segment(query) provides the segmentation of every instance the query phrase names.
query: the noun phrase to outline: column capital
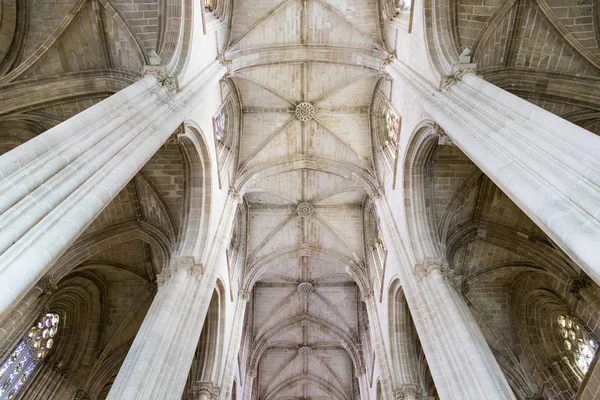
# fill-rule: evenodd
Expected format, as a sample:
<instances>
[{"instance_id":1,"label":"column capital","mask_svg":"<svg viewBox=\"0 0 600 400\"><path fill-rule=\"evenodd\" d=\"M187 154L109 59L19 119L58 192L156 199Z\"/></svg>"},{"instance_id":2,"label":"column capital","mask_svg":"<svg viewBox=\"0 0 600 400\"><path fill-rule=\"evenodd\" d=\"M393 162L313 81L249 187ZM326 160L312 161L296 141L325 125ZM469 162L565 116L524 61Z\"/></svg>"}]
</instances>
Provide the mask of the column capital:
<instances>
[{"instance_id":1,"label":"column capital","mask_svg":"<svg viewBox=\"0 0 600 400\"><path fill-rule=\"evenodd\" d=\"M199 400L201 396L206 396L209 400L214 400L218 399L220 392L220 388L214 385L210 382L197 382L192 389L194 399Z\"/></svg>"},{"instance_id":2,"label":"column capital","mask_svg":"<svg viewBox=\"0 0 600 400\"><path fill-rule=\"evenodd\" d=\"M249 301L250 297L250 291L244 290L239 290L238 294L239 294L240 299L244 301Z\"/></svg>"},{"instance_id":3,"label":"column capital","mask_svg":"<svg viewBox=\"0 0 600 400\"><path fill-rule=\"evenodd\" d=\"M452 70L450 75L442 77L440 84L440 91L445 90L449 90L453 86L462 80L465 75L469 73L476 73L477 63L457 63L452 66Z\"/></svg>"},{"instance_id":4,"label":"column capital","mask_svg":"<svg viewBox=\"0 0 600 400\"><path fill-rule=\"evenodd\" d=\"M55 280L53 278L49 277L45 277L41 279L40 279L37 284L36 286L45 294L49 295L53 293L57 288L57 284Z\"/></svg>"},{"instance_id":5,"label":"column capital","mask_svg":"<svg viewBox=\"0 0 600 400\"><path fill-rule=\"evenodd\" d=\"M570 288L569 289L571 294L575 296L577 298L581 298L581 296L580 292L585 289L588 288L591 284L591 280L588 276L583 273L582 274L582 275L572 280L570 284Z\"/></svg>"},{"instance_id":6,"label":"column capital","mask_svg":"<svg viewBox=\"0 0 600 400\"><path fill-rule=\"evenodd\" d=\"M419 386L416 384L403 384L400 389L396 389L395 392L395 399L397 400L412 399L416 399L416 396L419 394L420 390Z\"/></svg>"},{"instance_id":7,"label":"column capital","mask_svg":"<svg viewBox=\"0 0 600 400\"><path fill-rule=\"evenodd\" d=\"M365 375L366 371L364 367L365 366L360 366L355 369L355 377L358 378L363 377L361 376Z\"/></svg>"},{"instance_id":8,"label":"column capital","mask_svg":"<svg viewBox=\"0 0 600 400\"><path fill-rule=\"evenodd\" d=\"M455 146L455 145L451 138L450 138L442 127L436 123L434 123L432 130L433 134L438 136L438 145L442 145Z\"/></svg>"},{"instance_id":9,"label":"column capital","mask_svg":"<svg viewBox=\"0 0 600 400\"><path fill-rule=\"evenodd\" d=\"M235 188L229 188L228 192L229 196L230 196L239 203L240 203L241 205L243 196L240 192L240 191Z\"/></svg>"},{"instance_id":10,"label":"column capital","mask_svg":"<svg viewBox=\"0 0 600 400\"><path fill-rule=\"evenodd\" d=\"M157 276L157 283L158 287L162 287L177 271L182 270L187 270L192 276L197 278L204 274L204 270L202 264L196 263L193 257L174 257L171 261L168 267L164 269Z\"/></svg>"},{"instance_id":11,"label":"column capital","mask_svg":"<svg viewBox=\"0 0 600 400\"><path fill-rule=\"evenodd\" d=\"M365 302L369 301L374 296L374 292L371 288L364 293L362 293L361 298L362 301Z\"/></svg>"},{"instance_id":12,"label":"column capital","mask_svg":"<svg viewBox=\"0 0 600 400\"><path fill-rule=\"evenodd\" d=\"M90 400L91 398L87 392L81 389L78 389L75 395L74 400Z\"/></svg>"},{"instance_id":13,"label":"column capital","mask_svg":"<svg viewBox=\"0 0 600 400\"><path fill-rule=\"evenodd\" d=\"M152 75L156 77L159 83L173 93L179 91L178 78L175 76L169 76L168 74L167 67L163 65L145 65L144 68L144 76L148 75Z\"/></svg>"}]
</instances>

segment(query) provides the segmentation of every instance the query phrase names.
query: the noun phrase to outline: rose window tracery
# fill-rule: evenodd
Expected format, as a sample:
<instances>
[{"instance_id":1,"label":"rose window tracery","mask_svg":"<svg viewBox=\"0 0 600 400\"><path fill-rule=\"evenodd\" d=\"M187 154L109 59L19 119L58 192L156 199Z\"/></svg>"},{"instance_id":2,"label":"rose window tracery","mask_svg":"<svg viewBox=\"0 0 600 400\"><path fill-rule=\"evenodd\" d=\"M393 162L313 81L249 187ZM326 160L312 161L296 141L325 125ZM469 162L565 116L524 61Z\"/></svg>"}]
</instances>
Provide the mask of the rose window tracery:
<instances>
[{"instance_id":1,"label":"rose window tracery","mask_svg":"<svg viewBox=\"0 0 600 400\"><path fill-rule=\"evenodd\" d=\"M565 349L573 354L575 362L584 375L587 372L597 350L597 342L588 335L584 328L577 323L575 319L570 316L559 315L557 319L559 330Z\"/></svg>"}]
</instances>

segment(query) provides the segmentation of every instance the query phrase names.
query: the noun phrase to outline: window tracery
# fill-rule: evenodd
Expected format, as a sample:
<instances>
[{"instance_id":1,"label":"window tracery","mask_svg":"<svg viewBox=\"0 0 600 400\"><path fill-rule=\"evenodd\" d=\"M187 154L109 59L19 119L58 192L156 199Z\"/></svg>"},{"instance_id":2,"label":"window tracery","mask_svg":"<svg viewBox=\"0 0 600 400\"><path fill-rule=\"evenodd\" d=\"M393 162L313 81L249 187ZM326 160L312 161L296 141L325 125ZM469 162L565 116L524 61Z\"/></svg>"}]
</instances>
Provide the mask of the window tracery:
<instances>
[{"instance_id":1,"label":"window tracery","mask_svg":"<svg viewBox=\"0 0 600 400\"><path fill-rule=\"evenodd\" d=\"M597 350L598 344L594 339L590 338L585 329L578 324L575 319L570 316L559 315L557 318L559 332L563 340L563 344L566 350L572 353L576 364L584 375L588 370Z\"/></svg>"},{"instance_id":2,"label":"window tracery","mask_svg":"<svg viewBox=\"0 0 600 400\"><path fill-rule=\"evenodd\" d=\"M26 383L35 370L43 361L53 346L56 335L58 333L59 317L57 313L47 313L33 326L30 329L25 336L17 345L0 367L0 399L5 400L14 399Z\"/></svg>"}]
</instances>

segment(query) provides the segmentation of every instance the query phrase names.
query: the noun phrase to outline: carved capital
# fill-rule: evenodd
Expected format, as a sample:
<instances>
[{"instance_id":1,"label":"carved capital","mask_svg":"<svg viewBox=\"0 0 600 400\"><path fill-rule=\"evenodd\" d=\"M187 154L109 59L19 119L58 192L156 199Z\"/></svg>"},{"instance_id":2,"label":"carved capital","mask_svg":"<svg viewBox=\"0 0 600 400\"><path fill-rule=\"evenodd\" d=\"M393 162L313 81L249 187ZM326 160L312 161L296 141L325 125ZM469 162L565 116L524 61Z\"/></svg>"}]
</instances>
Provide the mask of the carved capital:
<instances>
[{"instance_id":1,"label":"carved capital","mask_svg":"<svg viewBox=\"0 0 600 400\"><path fill-rule=\"evenodd\" d=\"M242 290L240 290L239 293L239 297L244 301L249 301L250 297L250 291Z\"/></svg>"},{"instance_id":2,"label":"carved capital","mask_svg":"<svg viewBox=\"0 0 600 400\"><path fill-rule=\"evenodd\" d=\"M440 86L440 90L448 90L454 85L461 81L464 76L468 73L476 73L477 63L459 63L453 65L451 75L443 77Z\"/></svg>"},{"instance_id":3,"label":"carved capital","mask_svg":"<svg viewBox=\"0 0 600 400\"><path fill-rule=\"evenodd\" d=\"M581 298L581 296L580 292L585 289L589 287L591 284L591 280L588 276L584 275L581 276L571 281L570 289L570 293L574 295L575 297L580 298Z\"/></svg>"},{"instance_id":4,"label":"carved capital","mask_svg":"<svg viewBox=\"0 0 600 400\"><path fill-rule=\"evenodd\" d=\"M174 93L178 92L179 90L178 78L175 76L170 76L165 79L163 85L165 87L170 91Z\"/></svg>"},{"instance_id":5,"label":"carved capital","mask_svg":"<svg viewBox=\"0 0 600 400\"><path fill-rule=\"evenodd\" d=\"M206 396L209 400L214 400L218 399L221 390L210 382L199 382L194 385L192 390L194 399L200 399L201 396Z\"/></svg>"},{"instance_id":6,"label":"carved capital","mask_svg":"<svg viewBox=\"0 0 600 400\"><path fill-rule=\"evenodd\" d=\"M242 203L242 196L238 190L234 188L229 188L228 192L229 196L230 196L239 203Z\"/></svg>"},{"instance_id":7,"label":"carved capital","mask_svg":"<svg viewBox=\"0 0 600 400\"><path fill-rule=\"evenodd\" d=\"M43 294L49 295L54 292L57 288L57 285L54 279L50 277L45 277L41 279L40 279L37 285L36 286L42 290Z\"/></svg>"},{"instance_id":8,"label":"carved capital","mask_svg":"<svg viewBox=\"0 0 600 400\"><path fill-rule=\"evenodd\" d=\"M359 366L355 371L355 377L358 378L362 377L366 372L365 368L363 366Z\"/></svg>"},{"instance_id":9,"label":"carved capital","mask_svg":"<svg viewBox=\"0 0 600 400\"><path fill-rule=\"evenodd\" d=\"M145 65L144 68L144 76L148 75L152 75L156 77L159 83L165 87L172 92L176 92L179 90L178 79L176 76L169 76L166 66L162 65Z\"/></svg>"},{"instance_id":10,"label":"carved capital","mask_svg":"<svg viewBox=\"0 0 600 400\"><path fill-rule=\"evenodd\" d=\"M442 145L455 146L454 142L452 140L443 129L443 128L436 123L435 123L432 130L434 135L438 135L438 145Z\"/></svg>"},{"instance_id":11,"label":"carved capital","mask_svg":"<svg viewBox=\"0 0 600 400\"><path fill-rule=\"evenodd\" d=\"M257 370L254 368L249 368L247 371L247 375L251 378L255 378L257 375Z\"/></svg>"},{"instance_id":12,"label":"carved capital","mask_svg":"<svg viewBox=\"0 0 600 400\"><path fill-rule=\"evenodd\" d=\"M90 396L89 395L86 391L79 389L76 393L74 399L75 400L90 400Z\"/></svg>"},{"instance_id":13,"label":"carved capital","mask_svg":"<svg viewBox=\"0 0 600 400\"><path fill-rule=\"evenodd\" d=\"M372 289L371 289L362 294L361 299L364 302L366 302L372 298L373 298L374 293Z\"/></svg>"},{"instance_id":14,"label":"carved capital","mask_svg":"<svg viewBox=\"0 0 600 400\"><path fill-rule=\"evenodd\" d=\"M386 58L382 59L381 64L381 72L384 72L386 67L391 64L397 59L397 55L394 53L389 53Z\"/></svg>"},{"instance_id":15,"label":"carved capital","mask_svg":"<svg viewBox=\"0 0 600 400\"><path fill-rule=\"evenodd\" d=\"M403 384L400 389L395 390L395 399L397 400L412 399L416 399L420 391L419 386L415 384Z\"/></svg>"},{"instance_id":16,"label":"carved capital","mask_svg":"<svg viewBox=\"0 0 600 400\"><path fill-rule=\"evenodd\" d=\"M439 258L429 258L425 259L423 263L416 266L414 270L415 274L419 280L421 280L428 276L433 270L437 270L441 271L449 268L448 264L445 259Z\"/></svg>"}]
</instances>

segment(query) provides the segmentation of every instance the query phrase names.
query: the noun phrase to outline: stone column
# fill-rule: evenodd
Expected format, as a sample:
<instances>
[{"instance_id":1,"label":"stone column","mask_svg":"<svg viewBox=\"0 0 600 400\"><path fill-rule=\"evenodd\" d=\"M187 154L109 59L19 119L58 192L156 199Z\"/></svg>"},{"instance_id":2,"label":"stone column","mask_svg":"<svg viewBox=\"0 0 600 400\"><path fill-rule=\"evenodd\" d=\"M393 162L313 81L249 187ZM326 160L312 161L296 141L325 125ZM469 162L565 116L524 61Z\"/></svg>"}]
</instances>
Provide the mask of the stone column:
<instances>
[{"instance_id":1,"label":"stone column","mask_svg":"<svg viewBox=\"0 0 600 400\"><path fill-rule=\"evenodd\" d=\"M180 400L182 395L209 306L217 276L217 268L212 267L220 255L224 253L232 231L237 207L241 197L236 192L230 191L222 213L220 222L206 256L205 269L191 258L179 258L174 260L168 270L162 272L158 279L160 287L156 296L132 345L107 398L111 400L152 400Z\"/></svg>"},{"instance_id":2,"label":"stone column","mask_svg":"<svg viewBox=\"0 0 600 400\"><path fill-rule=\"evenodd\" d=\"M430 259L416 266L404 245L385 196L379 195L375 201L376 208L382 222L381 229L390 244L390 249L403 264L394 270L398 273L423 349L439 395L442 400L463 399L477 399L496 400L515 399L514 394L470 312L451 284L455 280L444 259Z\"/></svg>"},{"instance_id":3,"label":"stone column","mask_svg":"<svg viewBox=\"0 0 600 400\"><path fill-rule=\"evenodd\" d=\"M392 389L394 382L390 365L390 361L384 345L379 316L375 297L372 291L362 295L362 300L366 305L371 335L371 340L375 351L377 363L380 370L380 381L382 389L383 400L394 399L394 394Z\"/></svg>"},{"instance_id":4,"label":"stone column","mask_svg":"<svg viewBox=\"0 0 600 400\"><path fill-rule=\"evenodd\" d=\"M176 128L202 99L203 88L217 82L226 71L216 61L180 91L159 67L151 67L157 76L149 75L122 91L97 104L0 157L0 321L99 214L162 145Z\"/></svg>"},{"instance_id":5,"label":"stone column","mask_svg":"<svg viewBox=\"0 0 600 400\"><path fill-rule=\"evenodd\" d=\"M600 241L600 137L495 86L473 74L473 64L460 64L455 67L452 76L445 78L440 90L398 59L386 68L391 76L414 94L417 102L446 132L455 144L583 269L595 282L600 284L600 253L597 248Z\"/></svg>"},{"instance_id":6,"label":"stone column","mask_svg":"<svg viewBox=\"0 0 600 400\"><path fill-rule=\"evenodd\" d=\"M250 293L246 291L240 291L234 314L234 325L232 328L232 333L230 339L226 358L225 359L225 367L221 386L223 389L221 392L221 399L224 400L231 398L231 390L237 362L241 339L244 327L244 320L248 301L250 297Z\"/></svg>"}]
</instances>

